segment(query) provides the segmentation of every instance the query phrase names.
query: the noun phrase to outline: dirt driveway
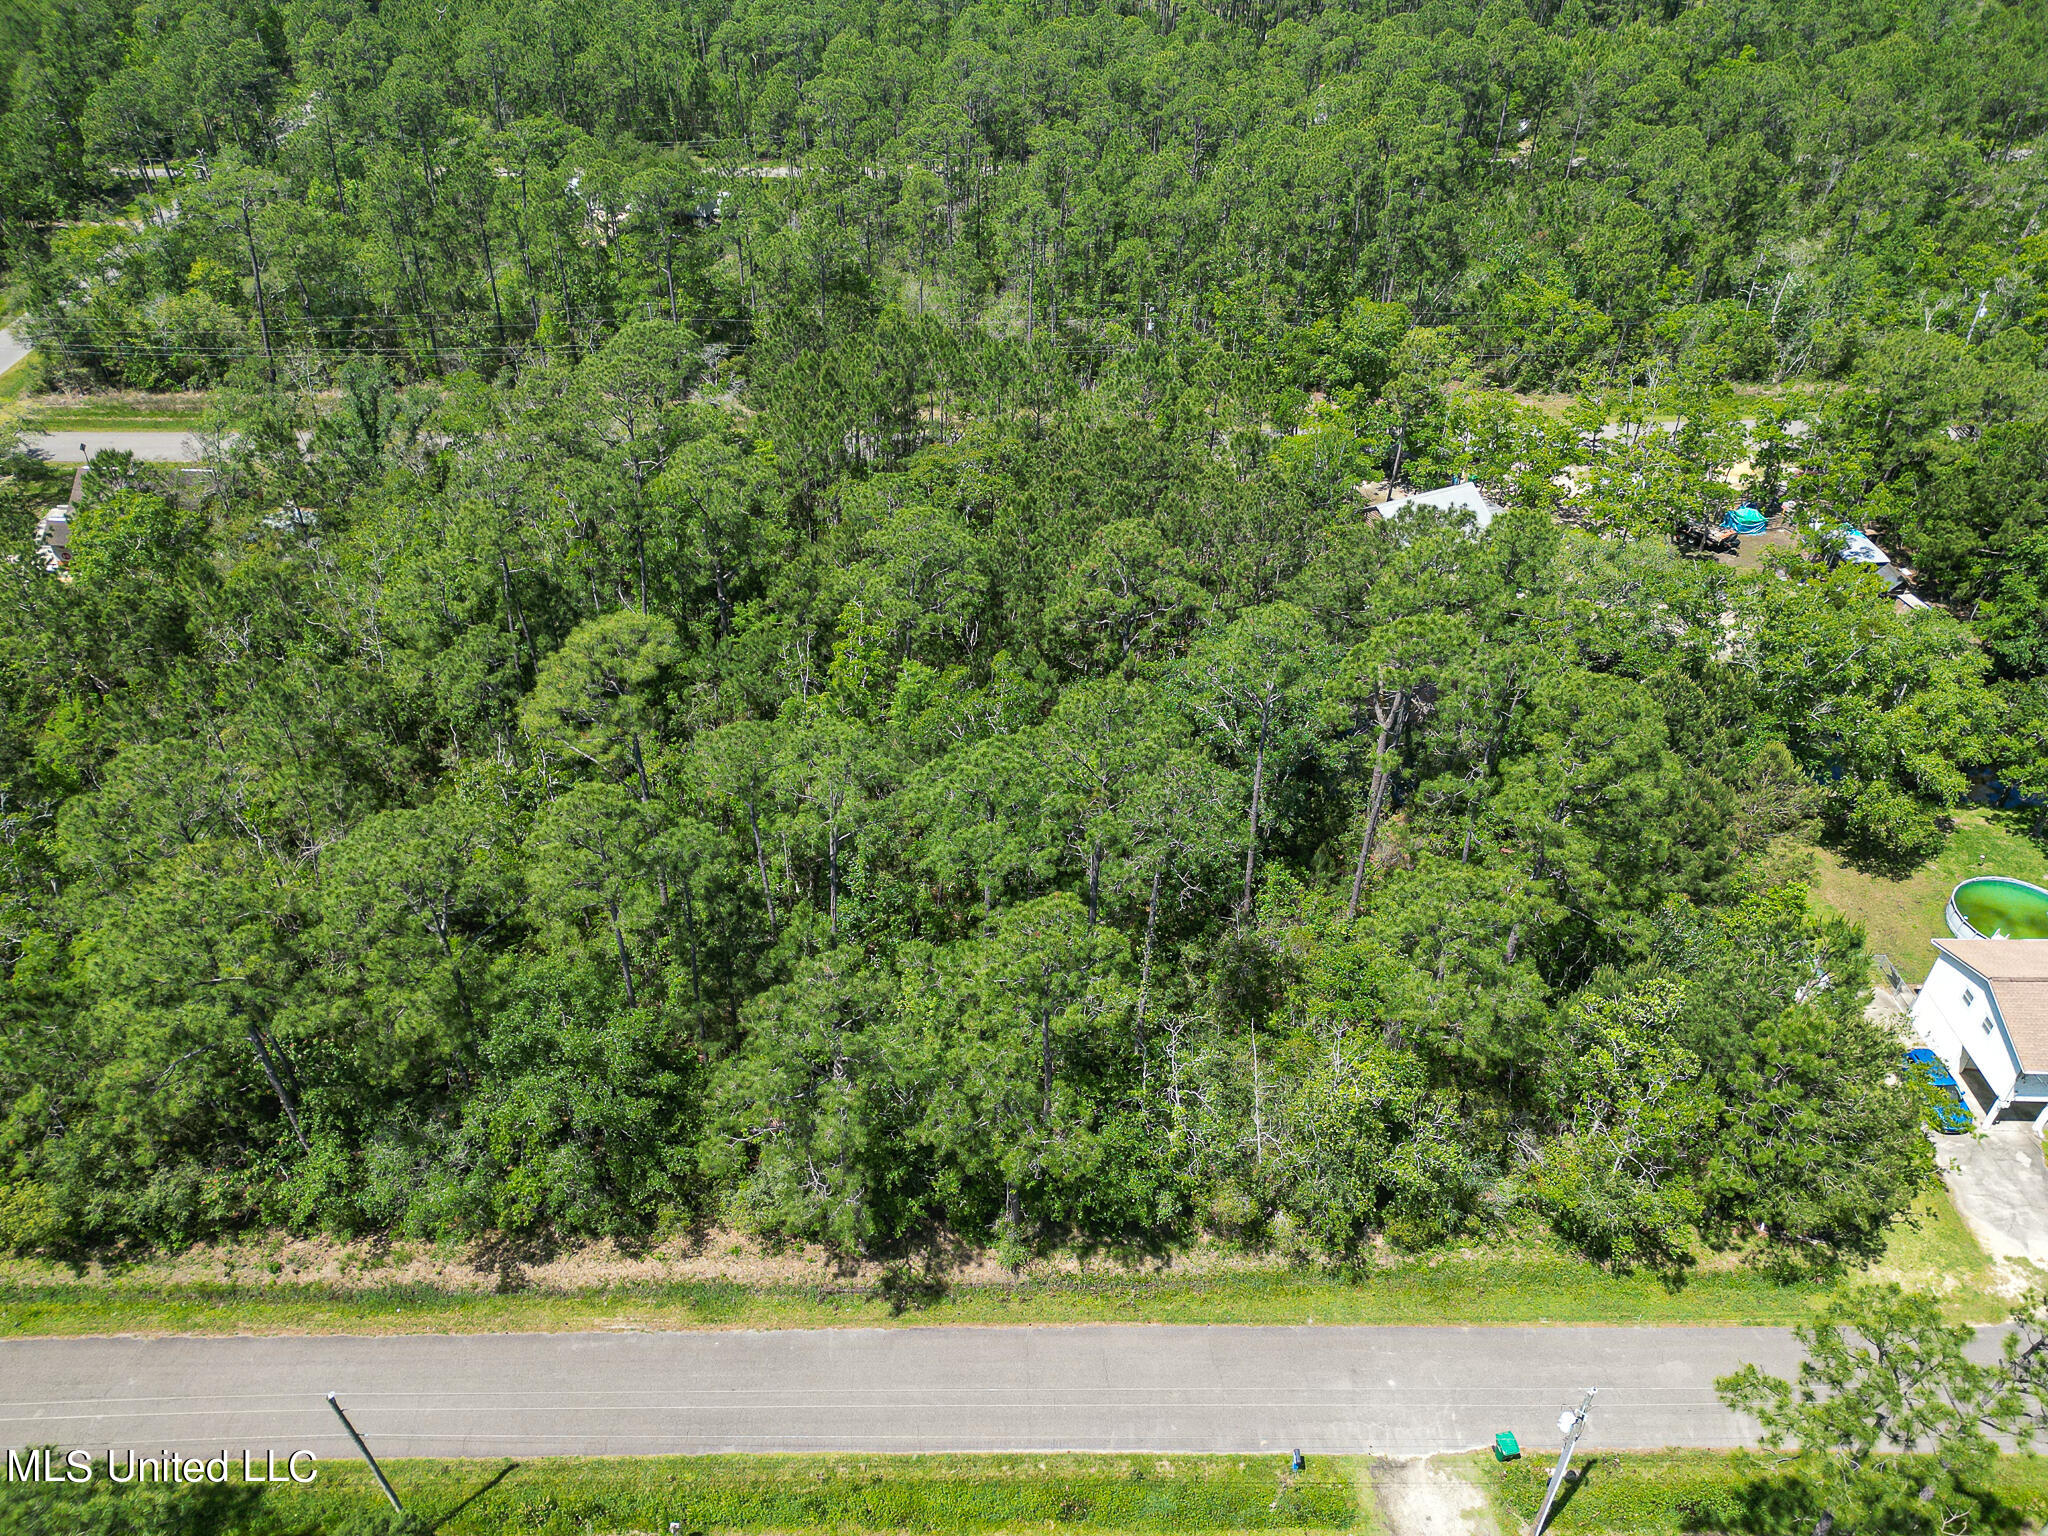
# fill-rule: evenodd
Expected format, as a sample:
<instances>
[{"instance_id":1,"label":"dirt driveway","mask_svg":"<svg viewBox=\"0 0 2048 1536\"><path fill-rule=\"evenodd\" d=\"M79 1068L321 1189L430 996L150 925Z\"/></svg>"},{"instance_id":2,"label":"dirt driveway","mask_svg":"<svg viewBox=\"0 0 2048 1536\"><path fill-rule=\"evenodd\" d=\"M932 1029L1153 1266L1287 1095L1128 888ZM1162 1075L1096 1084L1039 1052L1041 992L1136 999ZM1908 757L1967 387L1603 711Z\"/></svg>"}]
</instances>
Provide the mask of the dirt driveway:
<instances>
[{"instance_id":1,"label":"dirt driveway","mask_svg":"<svg viewBox=\"0 0 2048 1536\"><path fill-rule=\"evenodd\" d=\"M1438 1467L1427 1457L1378 1460L1371 1464L1368 1492L1394 1536L1499 1536L1499 1523L1493 1516L1484 1490L1454 1467Z\"/></svg>"}]
</instances>

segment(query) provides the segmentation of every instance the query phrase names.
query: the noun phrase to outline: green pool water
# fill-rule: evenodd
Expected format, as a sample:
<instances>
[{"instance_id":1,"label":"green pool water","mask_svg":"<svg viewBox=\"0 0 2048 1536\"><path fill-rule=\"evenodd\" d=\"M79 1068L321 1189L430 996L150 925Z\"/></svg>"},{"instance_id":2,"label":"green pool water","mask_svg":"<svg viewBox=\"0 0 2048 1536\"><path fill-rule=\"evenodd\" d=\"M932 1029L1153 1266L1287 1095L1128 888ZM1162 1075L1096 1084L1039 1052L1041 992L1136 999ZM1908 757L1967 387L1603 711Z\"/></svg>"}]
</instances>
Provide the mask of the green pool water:
<instances>
[{"instance_id":1,"label":"green pool water","mask_svg":"<svg viewBox=\"0 0 2048 1536\"><path fill-rule=\"evenodd\" d=\"M2020 939L2048 939L2048 891L2022 881L2001 877L1980 877L1960 883L1951 896L1951 908L1978 936Z\"/></svg>"}]
</instances>

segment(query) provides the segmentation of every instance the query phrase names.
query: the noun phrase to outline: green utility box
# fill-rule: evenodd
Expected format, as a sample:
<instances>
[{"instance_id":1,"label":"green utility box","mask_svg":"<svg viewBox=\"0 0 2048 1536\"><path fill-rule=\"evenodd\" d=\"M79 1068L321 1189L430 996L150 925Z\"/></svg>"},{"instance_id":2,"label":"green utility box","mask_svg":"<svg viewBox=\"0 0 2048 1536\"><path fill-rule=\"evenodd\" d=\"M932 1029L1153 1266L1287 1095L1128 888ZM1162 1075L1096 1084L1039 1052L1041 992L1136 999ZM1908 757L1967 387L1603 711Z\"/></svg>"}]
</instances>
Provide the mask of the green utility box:
<instances>
[{"instance_id":1,"label":"green utility box","mask_svg":"<svg viewBox=\"0 0 2048 1536\"><path fill-rule=\"evenodd\" d=\"M1513 1459L1518 1459L1521 1453L1518 1441L1512 1432L1499 1432L1494 1438L1494 1448L1497 1461L1502 1462Z\"/></svg>"}]
</instances>

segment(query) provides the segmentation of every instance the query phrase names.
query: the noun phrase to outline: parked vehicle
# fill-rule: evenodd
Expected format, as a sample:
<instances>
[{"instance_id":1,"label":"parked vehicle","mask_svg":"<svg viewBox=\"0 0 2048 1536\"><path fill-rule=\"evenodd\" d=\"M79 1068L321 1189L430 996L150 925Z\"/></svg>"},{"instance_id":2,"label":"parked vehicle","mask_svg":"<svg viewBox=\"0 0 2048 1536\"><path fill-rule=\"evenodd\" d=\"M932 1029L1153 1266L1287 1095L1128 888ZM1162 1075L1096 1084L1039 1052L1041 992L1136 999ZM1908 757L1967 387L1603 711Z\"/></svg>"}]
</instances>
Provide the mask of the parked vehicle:
<instances>
[{"instance_id":1,"label":"parked vehicle","mask_svg":"<svg viewBox=\"0 0 2048 1536\"><path fill-rule=\"evenodd\" d=\"M1938 1129L1947 1134L1967 1133L1975 1128L1975 1119L1963 1099L1957 1082L1933 1051L1924 1047L1916 1047L1905 1053L1904 1061L1909 1075L1924 1073L1927 1081L1939 1098L1934 1111Z\"/></svg>"},{"instance_id":2,"label":"parked vehicle","mask_svg":"<svg viewBox=\"0 0 2048 1536\"><path fill-rule=\"evenodd\" d=\"M1734 555L1740 551L1740 537L1733 528L1711 526L1701 520L1680 524L1675 534L1675 541L1680 549L1704 551L1708 553Z\"/></svg>"}]
</instances>

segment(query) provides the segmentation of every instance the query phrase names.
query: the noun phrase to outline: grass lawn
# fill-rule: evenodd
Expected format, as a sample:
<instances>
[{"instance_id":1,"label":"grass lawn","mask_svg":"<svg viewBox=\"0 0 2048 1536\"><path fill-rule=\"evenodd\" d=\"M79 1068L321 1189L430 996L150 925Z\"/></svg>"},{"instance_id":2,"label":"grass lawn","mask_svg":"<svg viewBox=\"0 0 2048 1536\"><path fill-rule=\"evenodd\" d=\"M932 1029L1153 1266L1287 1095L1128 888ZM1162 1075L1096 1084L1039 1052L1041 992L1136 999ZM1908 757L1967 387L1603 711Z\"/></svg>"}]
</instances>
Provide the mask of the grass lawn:
<instances>
[{"instance_id":1,"label":"grass lawn","mask_svg":"<svg viewBox=\"0 0 2048 1536\"><path fill-rule=\"evenodd\" d=\"M30 353L0 375L0 401L18 400L37 375L34 353Z\"/></svg>"},{"instance_id":2,"label":"grass lawn","mask_svg":"<svg viewBox=\"0 0 2048 1536\"><path fill-rule=\"evenodd\" d=\"M1011 1531L1058 1528L1139 1533L1172 1533L1234 1530L1379 1532L1359 1467L1319 1457L1298 1477L1288 1473L1285 1457L1030 1456L1002 1455L906 1457L840 1455L388 1462L385 1469L402 1501L441 1536L493 1536L512 1531L558 1536L622 1532L740 1532ZM266 1530L326 1529L386 1508L366 1470L356 1463L323 1463L313 1485L175 1489L168 1495L189 1518L196 1499L214 1500L203 1527L218 1536L259 1525ZM0 1505L71 1498L0 1486ZM116 1498L103 1483L90 1497Z\"/></svg>"},{"instance_id":3,"label":"grass lawn","mask_svg":"<svg viewBox=\"0 0 2048 1536\"><path fill-rule=\"evenodd\" d=\"M207 395L198 394L132 402L97 402L75 405L31 405L24 416L25 429L53 434L74 431L192 431L211 402Z\"/></svg>"},{"instance_id":4,"label":"grass lawn","mask_svg":"<svg viewBox=\"0 0 2048 1536\"><path fill-rule=\"evenodd\" d=\"M1883 1257L1872 1266L1867 1278L1894 1281L1911 1289L1925 1290L1950 1297L1952 1315L1964 1321L1984 1321L2004 1316L2007 1308L1994 1298L1998 1279L1997 1268L1962 1221L1945 1187L1938 1187L1916 1201L1910 1221L1894 1229Z\"/></svg>"},{"instance_id":5,"label":"grass lawn","mask_svg":"<svg viewBox=\"0 0 2048 1536\"><path fill-rule=\"evenodd\" d=\"M456 1291L419 1283L355 1287L280 1281L254 1284L167 1283L131 1274L75 1280L53 1265L12 1264L0 1286L0 1336L54 1336L126 1332L191 1334L484 1332L1124 1323L1325 1325L1713 1323L1782 1324L1805 1319L1826 1302L1831 1287L1817 1283L1784 1285L1736 1266L1705 1267L1676 1287L1644 1274L1616 1276L1566 1254L1481 1252L1397 1261L1355 1278L1278 1266L1203 1274L1097 1272L956 1285L927 1304L899 1312L870 1284L754 1284L714 1280L628 1282L581 1290ZM1939 1190L1922 1201L1913 1224L1900 1227L1873 1275L1945 1295L1950 1316L1969 1321L1997 1321L2008 1310L1993 1292L1993 1268Z\"/></svg>"},{"instance_id":6,"label":"grass lawn","mask_svg":"<svg viewBox=\"0 0 2048 1536\"><path fill-rule=\"evenodd\" d=\"M1965 877L1998 873L2048 885L2048 849L2030 836L2028 814L1969 807L1955 813L1956 829L1939 855L1902 879L1858 871L1824 848L1814 850L1816 866L1812 892L1820 901L1863 924L1873 952L1888 954L1910 984L1923 980L1933 960L1930 939L1948 936L1943 914L1951 889Z\"/></svg>"},{"instance_id":7,"label":"grass lawn","mask_svg":"<svg viewBox=\"0 0 2048 1536\"><path fill-rule=\"evenodd\" d=\"M1725 1529L1742 1476L1736 1456L1713 1451L1667 1451L1651 1453L1594 1453L1577 1460L1580 1477L1567 1487L1547 1529L1563 1536L1675 1536L1679 1533ZM1500 1465L1488 1453L1444 1458L1445 1469L1461 1473L1485 1488L1503 1529L1526 1529L1538 1510L1556 1450L1529 1447L1520 1460ZM2034 1530L2048 1514L2048 1458L2028 1455L2002 1457L1994 1486L1999 1497Z\"/></svg>"}]
</instances>

